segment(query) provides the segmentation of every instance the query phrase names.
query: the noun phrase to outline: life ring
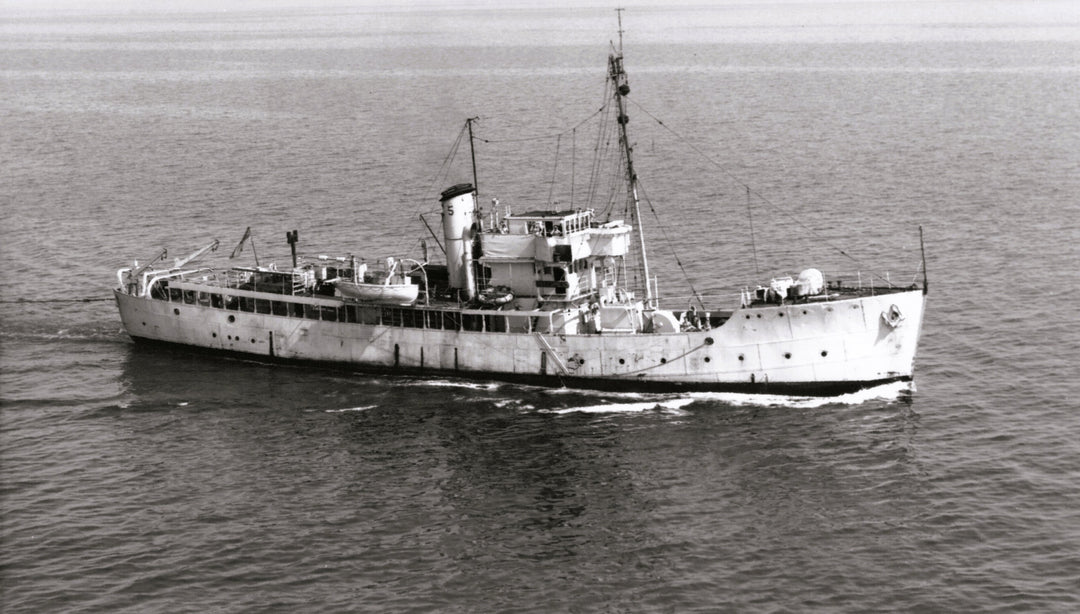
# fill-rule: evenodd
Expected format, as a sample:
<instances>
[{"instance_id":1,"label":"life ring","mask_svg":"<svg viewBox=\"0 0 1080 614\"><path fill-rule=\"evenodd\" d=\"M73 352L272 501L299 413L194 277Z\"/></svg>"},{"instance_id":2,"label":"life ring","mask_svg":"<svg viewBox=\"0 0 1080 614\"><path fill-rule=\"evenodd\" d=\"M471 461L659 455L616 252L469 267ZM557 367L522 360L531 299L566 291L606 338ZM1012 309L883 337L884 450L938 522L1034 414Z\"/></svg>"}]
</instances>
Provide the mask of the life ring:
<instances>
[{"instance_id":1,"label":"life ring","mask_svg":"<svg viewBox=\"0 0 1080 614\"><path fill-rule=\"evenodd\" d=\"M508 303L513 300L514 295L510 288L505 286L497 286L486 290L480 294L480 300L485 303L497 305L502 305Z\"/></svg>"},{"instance_id":2,"label":"life ring","mask_svg":"<svg viewBox=\"0 0 1080 614\"><path fill-rule=\"evenodd\" d=\"M896 304L892 304L887 310L882 313L882 317L889 326L893 328L897 327L904 319L904 316L899 308Z\"/></svg>"}]
</instances>

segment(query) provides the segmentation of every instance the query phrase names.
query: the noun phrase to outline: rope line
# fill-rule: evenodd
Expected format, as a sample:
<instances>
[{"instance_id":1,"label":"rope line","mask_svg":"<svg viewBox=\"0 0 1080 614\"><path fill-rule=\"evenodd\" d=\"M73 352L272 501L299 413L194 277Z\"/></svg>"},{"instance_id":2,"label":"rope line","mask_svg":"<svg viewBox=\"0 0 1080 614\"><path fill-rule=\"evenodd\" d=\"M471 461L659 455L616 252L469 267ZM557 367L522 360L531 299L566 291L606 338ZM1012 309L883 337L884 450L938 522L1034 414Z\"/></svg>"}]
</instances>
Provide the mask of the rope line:
<instances>
[{"instance_id":1,"label":"rope line","mask_svg":"<svg viewBox=\"0 0 1080 614\"><path fill-rule=\"evenodd\" d=\"M449 171L467 131L467 123L460 130L449 151L445 157L440 168L434 177L426 190L425 194L431 194L435 193L436 187L440 182L445 182L449 175ZM425 200L418 199L416 205L413 210L413 217L424 214L418 212L426 206L430 207ZM403 228L398 240L399 244L406 240L410 231L408 228Z\"/></svg>"},{"instance_id":2,"label":"rope line","mask_svg":"<svg viewBox=\"0 0 1080 614\"><path fill-rule=\"evenodd\" d=\"M644 184L638 179L638 185L642 193L642 198L648 206L653 215L665 241L668 245L674 259L684 277L693 297L697 300L702 309L707 309L702 298L694 286L691 278L684 266L675 249L675 245L668 235L667 230L648 196Z\"/></svg>"},{"instance_id":3,"label":"rope line","mask_svg":"<svg viewBox=\"0 0 1080 614\"><path fill-rule=\"evenodd\" d=\"M100 302L111 301L115 299L111 298L86 297L88 298L60 299L24 299L0 300L0 303L8 304L27 303L47 304L48 303L79 303Z\"/></svg>"},{"instance_id":4,"label":"rope line","mask_svg":"<svg viewBox=\"0 0 1080 614\"><path fill-rule=\"evenodd\" d=\"M585 124L604 111L607 106L606 104L570 128L557 133L530 137L526 137L511 139L489 139L476 137L477 140L487 143L496 144L503 143L526 142L544 140L555 138L571 133L578 128Z\"/></svg>"},{"instance_id":5,"label":"rope line","mask_svg":"<svg viewBox=\"0 0 1080 614\"><path fill-rule=\"evenodd\" d=\"M667 362L672 362L685 357L709 345L709 343L703 343L690 349L679 355L669 359ZM655 369L668 363L657 363L657 364L620 374L618 375L632 375Z\"/></svg>"},{"instance_id":6,"label":"rope line","mask_svg":"<svg viewBox=\"0 0 1080 614\"><path fill-rule=\"evenodd\" d=\"M557 176L558 165L561 142L561 134L556 138L555 157L547 202L550 208L552 205L552 199Z\"/></svg>"},{"instance_id":7,"label":"rope line","mask_svg":"<svg viewBox=\"0 0 1080 614\"><path fill-rule=\"evenodd\" d=\"M727 177L747 190L748 194L752 194L791 221L805 230L821 243L852 261L861 268L866 268L871 271L871 275L890 283L888 279L876 273L869 267L859 260L842 249L823 238L820 234L797 218L782 207L751 188L748 184L731 172L725 167L713 159L687 139L656 117L634 100L630 100L631 103L658 124L689 147L696 153L724 173Z\"/></svg>"}]
</instances>

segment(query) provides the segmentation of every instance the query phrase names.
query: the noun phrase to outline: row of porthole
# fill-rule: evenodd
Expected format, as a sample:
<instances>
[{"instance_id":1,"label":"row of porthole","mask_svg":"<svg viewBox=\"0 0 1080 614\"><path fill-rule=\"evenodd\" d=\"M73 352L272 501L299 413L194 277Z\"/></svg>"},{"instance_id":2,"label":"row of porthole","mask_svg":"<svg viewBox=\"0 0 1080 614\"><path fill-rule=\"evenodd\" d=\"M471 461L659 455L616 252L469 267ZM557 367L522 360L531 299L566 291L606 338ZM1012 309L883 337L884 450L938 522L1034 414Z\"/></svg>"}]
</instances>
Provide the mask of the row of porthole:
<instances>
[{"instance_id":1,"label":"row of porthole","mask_svg":"<svg viewBox=\"0 0 1080 614\"><path fill-rule=\"evenodd\" d=\"M227 335L227 339L231 341L240 341L240 337L236 335L235 339L232 335ZM229 314L228 319L228 323L235 323L235 316ZM178 308L174 308L174 314L178 316L180 312ZM218 336L216 332L212 332L212 337L215 338ZM253 337L250 340L251 343L255 343L256 341Z\"/></svg>"},{"instance_id":2,"label":"row of porthole","mask_svg":"<svg viewBox=\"0 0 1080 614\"><path fill-rule=\"evenodd\" d=\"M240 336L227 335L227 339L231 341L240 341ZM217 338L217 333L212 331L212 337ZM252 343L256 343L256 339L251 337L250 342Z\"/></svg>"},{"instance_id":3,"label":"row of porthole","mask_svg":"<svg viewBox=\"0 0 1080 614\"><path fill-rule=\"evenodd\" d=\"M828 350L821 350L821 357L826 357L828 354ZM784 354L785 359L789 359L793 356L789 351ZM619 358L618 361L620 365L625 365L625 358ZM711 362L711 357L705 356L703 361L707 363ZM744 361L745 357L742 353L738 357L738 361ZM662 357L660 360L660 364L666 364L666 358ZM228 340L234 340L233 335L227 335ZM584 364L584 359L580 359L578 364ZM256 340L253 337L250 342L255 344ZM215 338L217 337L217 333L215 332L211 334ZM233 316L229 316L230 322L233 321ZM238 335L235 340L239 341L240 339ZM145 327L145 322L142 323Z\"/></svg>"},{"instance_id":4,"label":"row of porthole","mask_svg":"<svg viewBox=\"0 0 1080 614\"><path fill-rule=\"evenodd\" d=\"M777 312L778 317L784 317L784 312ZM808 315L808 310L802 310L802 315ZM858 305L852 305L851 309L859 309ZM759 314L755 314L758 319L762 318L762 314L758 313ZM751 319L751 314L746 314L746 319ZM826 307L826 311L832 311L832 307Z\"/></svg>"},{"instance_id":5,"label":"row of porthole","mask_svg":"<svg viewBox=\"0 0 1080 614\"><path fill-rule=\"evenodd\" d=\"M235 323L235 316L231 315L227 317L229 323ZM625 365L625 359L620 357L618 361L620 365ZM783 354L786 359L791 359L791 353L790 352ZM744 354L740 354L738 358L739 362L745 360ZM822 350L821 355L822 357L826 357L828 353L827 350ZM660 364L666 364L667 360L663 356L660 360ZM711 358L707 356L703 359L706 363L711 362ZM174 308L174 312L178 315L180 310ZM229 340L233 339L231 335L228 335ZM807 310L803 310L803 314L807 314ZM757 314L757 318L761 318L761 314ZM251 339L251 343L255 343L255 339ZM584 360L580 360L580 364L584 364ZM781 311L778 316L784 316ZM216 339L217 333L212 333ZM745 316L749 319L750 315ZM238 336L235 340L239 340Z\"/></svg>"},{"instance_id":6,"label":"row of porthole","mask_svg":"<svg viewBox=\"0 0 1080 614\"><path fill-rule=\"evenodd\" d=\"M227 319L228 323L235 323L235 316L233 315L229 315ZM178 308L174 308L174 315L180 315L180 311ZM215 335L216 337L216 332Z\"/></svg>"},{"instance_id":7,"label":"row of porthole","mask_svg":"<svg viewBox=\"0 0 1080 614\"><path fill-rule=\"evenodd\" d=\"M829 351L825 350L821 350L821 357L827 357ZM784 354L785 359L789 359L793 356L789 351ZM745 361L745 356L741 353L738 357L738 361Z\"/></svg>"},{"instance_id":8,"label":"row of porthole","mask_svg":"<svg viewBox=\"0 0 1080 614\"><path fill-rule=\"evenodd\" d=\"M821 357L826 357L828 354L828 350L821 350ZM739 361L745 361L745 355L739 353L738 358ZM789 351L783 355L786 359L790 359L792 355ZM705 363L711 362L711 357L707 356L703 358ZM667 360L663 356L660 360L660 364L666 364ZM625 359L621 358L618 361L620 365L625 364Z\"/></svg>"},{"instance_id":9,"label":"row of porthole","mask_svg":"<svg viewBox=\"0 0 1080 614\"><path fill-rule=\"evenodd\" d=\"M825 350L821 350L821 357L827 357L829 351ZM738 361L745 361L745 355L743 354L738 354ZM789 351L784 354L785 359L789 359L793 356ZM625 365L625 358L619 358L618 361L620 365ZM707 363L711 362L711 357L705 356L703 361ZM667 360L663 356L660 360L660 364L666 364ZM585 363L582 359L581 363Z\"/></svg>"},{"instance_id":10,"label":"row of porthole","mask_svg":"<svg viewBox=\"0 0 1080 614\"><path fill-rule=\"evenodd\" d=\"M625 359L623 358L619 358L618 361L620 365L626 364L625 363ZM663 357L661 357L660 360L660 364L666 364L667 360ZM709 357L705 357L705 362L709 362L711 360ZM582 363L585 361L581 361Z\"/></svg>"}]
</instances>

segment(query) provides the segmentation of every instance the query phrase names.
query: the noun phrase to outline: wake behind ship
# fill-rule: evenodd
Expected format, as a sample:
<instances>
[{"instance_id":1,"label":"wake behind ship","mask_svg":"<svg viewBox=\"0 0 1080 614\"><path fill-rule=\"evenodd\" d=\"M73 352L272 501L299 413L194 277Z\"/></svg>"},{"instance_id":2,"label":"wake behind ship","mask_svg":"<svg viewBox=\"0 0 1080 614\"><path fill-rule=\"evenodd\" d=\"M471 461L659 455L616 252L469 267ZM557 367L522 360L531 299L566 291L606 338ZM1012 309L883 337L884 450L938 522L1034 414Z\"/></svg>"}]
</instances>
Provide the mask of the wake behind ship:
<instances>
[{"instance_id":1,"label":"wake behind ship","mask_svg":"<svg viewBox=\"0 0 1080 614\"><path fill-rule=\"evenodd\" d=\"M135 341L163 343L268 359L348 366L360 371L502 379L540 385L622 390L700 390L832 395L913 377L926 293L925 266L921 285L865 284L855 280L829 279L813 267L744 291L738 305L717 309L703 302L678 310L662 308L657 280L650 277L646 245L640 227L638 187L627 130L626 98L629 92L620 43L608 58L609 111L617 143L629 222L589 209L561 209L545 203L517 212L494 201L486 212L479 205L475 184L457 184L440 193L441 237L431 233L446 259L388 257L372 267L353 256L301 258L296 255L297 233L288 233L294 251L291 266L205 267L194 264L218 243L169 264L163 255L148 264L120 268L115 296L125 329Z\"/></svg>"}]
</instances>

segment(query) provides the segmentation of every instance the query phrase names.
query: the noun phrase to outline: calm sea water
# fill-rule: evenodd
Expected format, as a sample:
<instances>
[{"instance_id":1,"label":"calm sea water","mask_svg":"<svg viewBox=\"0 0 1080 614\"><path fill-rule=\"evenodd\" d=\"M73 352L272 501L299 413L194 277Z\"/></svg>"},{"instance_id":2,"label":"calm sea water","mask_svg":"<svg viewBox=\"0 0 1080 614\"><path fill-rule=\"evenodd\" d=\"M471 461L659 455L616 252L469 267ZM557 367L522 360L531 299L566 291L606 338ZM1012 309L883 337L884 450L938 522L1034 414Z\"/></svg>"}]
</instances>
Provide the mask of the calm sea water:
<instances>
[{"instance_id":1,"label":"calm sea water","mask_svg":"<svg viewBox=\"0 0 1080 614\"><path fill-rule=\"evenodd\" d=\"M442 176L440 168L465 118L478 116L481 196L524 207L553 200L581 205L594 132L555 137L600 107L608 42L617 35L611 10L469 10L256 9L36 13L0 8L0 167L3 173L0 307L0 607L4 612L401 611L1075 611L1080 609L1080 317L1080 15L1070 2L951 2L627 10L624 22L636 162L648 197L653 266L673 304L688 294L676 255L699 290L721 305L746 284L804 267L910 275L918 265L918 225L925 227L931 289L915 384L826 399L709 395L612 395L466 381L380 378L140 349L121 332L117 313L108 300L116 269L167 247L175 257L217 238L230 247L250 225L261 260L286 260L285 231L297 228L307 252L416 253L417 214L434 209L439 190L472 177L461 154Z\"/></svg>"}]
</instances>

